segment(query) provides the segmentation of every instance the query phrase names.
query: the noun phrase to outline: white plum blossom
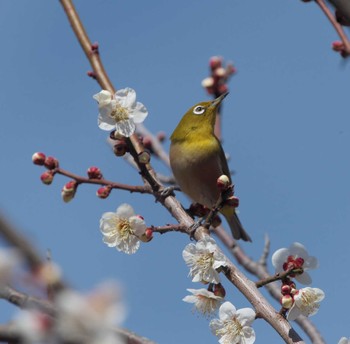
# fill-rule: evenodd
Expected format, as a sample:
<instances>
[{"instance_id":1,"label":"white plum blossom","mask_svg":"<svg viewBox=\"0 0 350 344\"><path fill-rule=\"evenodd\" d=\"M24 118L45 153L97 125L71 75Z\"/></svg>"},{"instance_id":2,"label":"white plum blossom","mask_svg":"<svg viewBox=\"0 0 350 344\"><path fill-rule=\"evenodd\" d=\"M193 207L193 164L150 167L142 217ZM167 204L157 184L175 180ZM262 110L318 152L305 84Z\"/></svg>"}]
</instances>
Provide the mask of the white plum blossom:
<instances>
[{"instance_id":1,"label":"white plum blossom","mask_svg":"<svg viewBox=\"0 0 350 344\"><path fill-rule=\"evenodd\" d=\"M294 296L294 302L288 313L287 318L289 320L295 320L299 315L310 316L316 314L320 306L320 302L324 299L325 295L321 289L317 288L306 287L299 290Z\"/></svg>"},{"instance_id":2,"label":"white plum blossom","mask_svg":"<svg viewBox=\"0 0 350 344\"><path fill-rule=\"evenodd\" d=\"M253 344L256 338L254 329L250 326L255 319L256 313L250 308L245 308L237 310L234 305L227 301L222 304L219 310L219 319L215 319L210 322L210 327L213 334L219 337L219 344Z\"/></svg>"},{"instance_id":3,"label":"white plum blossom","mask_svg":"<svg viewBox=\"0 0 350 344\"><path fill-rule=\"evenodd\" d=\"M58 314L55 324L55 331L59 337L64 342L81 342L91 344L105 343L112 344L119 344L123 343L122 339L117 335L113 329L114 326L120 326L125 317L125 308L121 300L120 290L115 283L105 283L100 286L90 294L82 295L70 290L66 290L60 293L55 301Z\"/></svg>"},{"instance_id":4,"label":"white plum blossom","mask_svg":"<svg viewBox=\"0 0 350 344\"><path fill-rule=\"evenodd\" d=\"M129 137L135 132L135 123L141 123L144 121L148 114L146 107L141 103L136 101L136 93L132 88L119 89L113 96L108 90L103 90L93 96L94 99L97 100L99 108L98 125L100 129L109 131L114 130L122 136Z\"/></svg>"},{"instance_id":5,"label":"white plum blossom","mask_svg":"<svg viewBox=\"0 0 350 344\"><path fill-rule=\"evenodd\" d=\"M189 275L192 277L192 281L195 282L211 283L218 284L220 281L219 272L216 270L222 267L227 266L226 258L217 246L214 240L210 236L205 236L204 239L199 240L196 244L191 243L186 246L183 252L183 257L186 263L190 267L190 271Z\"/></svg>"},{"instance_id":6,"label":"white plum blossom","mask_svg":"<svg viewBox=\"0 0 350 344\"><path fill-rule=\"evenodd\" d=\"M222 296L217 296L212 292L206 289L202 288L203 289L186 289L193 295L188 295L183 298L183 302L194 303L194 309L208 318L213 315L213 313L217 311L223 300Z\"/></svg>"},{"instance_id":7,"label":"white plum blossom","mask_svg":"<svg viewBox=\"0 0 350 344\"><path fill-rule=\"evenodd\" d=\"M106 282L91 293L86 295L78 294L77 292L67 289L58 293L54 301L54 306L56 310L56 315L54 319L48 315L35 310L25 310L20 312L14 322L14 326L26 344L53 343L118 344L125 344L125 341L115 332L115 327L120 326L125 317L125 309L121 297L120 289L116 283Z\"/></svg>"},{"instance_id":8,"label":"white plum blossom","mask_svg":"<svg viewBox=\"0 0 350 344\"><path fill-rule=\"evenodd\" d=\"M338 344L350 344L350 339L346 338L347 337L343 337L339 340Z\"/></svg>"},{"instance_id":9,"label":"white plum blossom","mask_svg":"<svg viewBox=\"0 0 350 344\"><path fill-rule=\"evenodd\" d=\"M133 208L127 204L122 204L117 208L116 212L105 212L100 220L100 229L103 235L103 242L110 247L114 247L118 250L128 254L132 254L136 252L140 246L140 242L139 238L144 234L147 227L144 220L141 216L135 214Z\"/></svg>"},{"instance_id":10,"label":"white plum blossom","mask_svg":"<svg viewBox=\"0 0 350 344\"><path fill-rule=\"evenodd\" d=\"M276 273L280 273L287 270L290 265L295 263L302 268L304 272L295 276L296 280L302 284L307 285L311 284L312 280L310 275L305 271L318 268L318 261L316 257L310 256L305 248L301 243L295 242L288 248L282 248L276 251L272 256L272 263L276 270Z\"/></svg>"}]
</instances>

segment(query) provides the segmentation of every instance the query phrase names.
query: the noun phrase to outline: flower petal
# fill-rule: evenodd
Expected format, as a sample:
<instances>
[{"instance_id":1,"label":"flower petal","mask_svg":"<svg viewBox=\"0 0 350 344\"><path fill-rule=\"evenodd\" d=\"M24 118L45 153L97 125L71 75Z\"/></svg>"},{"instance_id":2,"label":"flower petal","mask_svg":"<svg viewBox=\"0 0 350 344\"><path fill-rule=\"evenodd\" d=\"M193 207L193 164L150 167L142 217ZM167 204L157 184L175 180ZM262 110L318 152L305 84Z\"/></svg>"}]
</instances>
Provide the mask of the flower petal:
<instances>
[{"instance_id":1,"label":"flower petal","mask_svg":"<svg viewBox=\"0 0 350 344\"><path fill-rule=\"evenodd\" d=\"M135 215L134 209L129 205L129 204L125 203L119 206L116 211L116 215L121 218L129 219L131 217Z\"/></svg>"},{"instance_id":2,"label":"flower petal","mask_svg":"<svg viewBox=\"0 0 350 344\"><path fill-rule=\"evenodd\" d=\"M310 285L312 282L311 276L306 272L304 271L302 274L298 275L295 276L295 279L300 283L304 285Z\"/></svg>"},{"instance_id":3,"label":"flower petal","mask_svg":"<svg viewBox=\"0 0 350 344\"><path fill-rule=\"evenodd\" d=\"M123 120L116 123L115 126L116 131L123 136L128 137L129 137L134 133L136 128L135 124L132 119L127 119L129 120Z\"/></svg>"},{"instance_id":4,"label":"flower petal","mask_svg":"<svg viewBox=\"0 0 350 344\"><path fill-rule=\"evenodd\" d=\"M243 308L238 310L237 309L236 315L237 313L237 318L242 325L243 326L250 326L255 319L256 315L255 311L253 309L249 308Z\"/></svg>"},{"instance_id":5,"label":"flower petal","mask_svg":"<svg viewBox=\"0 0 350 344\"><path fill-rule=\"evenodd\" d=\"M125 108L130 108L135 107L136 103L136 92L132 89L128 87L123 89L118 90L115 94L115 98L120 105Z\"/></svg>"},{"instance_id":6,"label":"flower petal","mask_svg":"<svg viewBox=\"0 0 350 344\"><path fill-rule=\"evenodd\" d=\"M219 319L223 321L231 319L236 315L236 309L234 305L231 302L227 301L220 306L219 313Z\"/></svg>"},{"instance_id":7,"label":"flower petal","mask_svg":"<svg viewBox=\"0 0 350 344\"><path fill-rule=\"evenodd\" d=\"M144 121L148 114L148 112L145 106L141 103L137 102L136 107L132 109L131 110L129 115L133 120L136 123L141 123Z\"/></svg>"},{"instance_id":8,"label":"flower petal","mask_svg":"<svg viewBox=\"0 0 350 344\"><path fill-rule=\"evenodd\" d=\"M99 128L106 131L110 131L115 129L116 125L114 120L108 116L101 116L100 112L99 114L98 119L98 124Z\"/></svg>"},{"instance_id":9,"label":"flower petal","mask_svg":"<svg viewBox=\"0 0 350 344\"><path fill-rule=\"evenodd\" d=\"M103 90L98 93L92 96L98 102L99 106L100 107L104 106L110 103L112 99L112 94L107 90Z\"/></svg>"},{"instance_id":10,"label":"flower petal","mask_svg":"<svg viewBox=\"0 0 350 344\"><path fill-rule=\"evenodd\" d=\"M274 253L272 256L272 263L275 268L277 272L279 272L283 271L283 265L287 258L289 254L289 250L286 248L281 248L274 252Z\"/></svg>"},{"instance_id":11,"label":"flower petal","mask_svg":"<svg viewBox=\"0 0 350 344\"><path fill-rule=\"evenodd\" d=\"M256 337L254 329L250 327L245 327L241 330L243 330L243 334L244 340L242 342L245 344L253 344L255 341Z\"/></svg>"}]
</instances>

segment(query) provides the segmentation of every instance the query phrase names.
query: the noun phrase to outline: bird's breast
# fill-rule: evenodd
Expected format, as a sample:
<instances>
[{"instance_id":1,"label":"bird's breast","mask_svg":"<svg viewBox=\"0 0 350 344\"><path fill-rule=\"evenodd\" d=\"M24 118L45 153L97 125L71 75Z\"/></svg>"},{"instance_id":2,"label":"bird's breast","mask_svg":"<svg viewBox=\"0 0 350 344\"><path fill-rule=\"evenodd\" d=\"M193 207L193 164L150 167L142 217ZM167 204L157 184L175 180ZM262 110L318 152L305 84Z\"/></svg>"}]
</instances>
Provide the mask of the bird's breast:
<instances>
[{"instance_id":1,"label":"bird's breast","mask_svg":"<svg viewBox=\"0 0 350 344\"><path fill-rule=\"evenodd\" d=\"M195 142L172 142L170 149L170 157L171 167L177 182L183 192L187 194L193 201L200 203L209 207L213 206L219 197L219 191L217 187L217 178L223 174L223 169L220 160L220 147L214 137L214 140L210 139L198 140Z\"/></svg>"}]
</instances>

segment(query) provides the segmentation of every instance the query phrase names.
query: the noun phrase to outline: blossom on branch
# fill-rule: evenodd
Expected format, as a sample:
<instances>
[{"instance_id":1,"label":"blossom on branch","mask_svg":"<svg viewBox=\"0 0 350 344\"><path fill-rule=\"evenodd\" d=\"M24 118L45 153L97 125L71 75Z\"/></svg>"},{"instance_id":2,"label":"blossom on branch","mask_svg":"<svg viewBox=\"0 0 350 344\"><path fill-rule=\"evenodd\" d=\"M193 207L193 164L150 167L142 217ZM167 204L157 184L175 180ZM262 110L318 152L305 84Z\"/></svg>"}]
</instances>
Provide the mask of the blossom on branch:
<instances>
[{"instance_id":1,"label":"blossom on branch","mask_svg":"<svg viewBox=\"0 0 350 344\"><path fill-rule=\"evenodd\" d=\"M316 257L310 256L305 248L301 243L295 242L288 248L282 248L276 251L272 256L272 263L276 270L276 273L280 273L286 271L290 269L295 269L300 268L304 271L300 274L290 277L295 277L297 281L305 285L309 285L312 281L310 275L305 271L308 270L314 269L318 267L318 261Z\"/></svg>"},{"instance_id":2,"label":"blossom on branch","mask_svg":"<svg viewBox=\"0 0 350 344\"><path fill-rule=\"evenodd\" d=\"M350 339L346 338L347 337L343 337L339 340L338 344L350 344Z\"/></svg>"},{"instance_id":3,"label":"blossom on branch","mask_svg":"<svg viewBox=\"0 0 350 344\"><path fill-rule=\"evenodd\" d=\"M183 252L183 257L186 263L190 268L190 272L189 274L192 278L193 283L194 282L212 283L216 284L220 282L219 272L216 270L222 267L227 266L226 258L225 257L218 248L214 240L208 236L204 236L206 237L195 244L189 243L185 248Z\"/></svg>"},{"instance_id":4,"label":"blossom on branch","mask_svg":"<svg viewBox=\"0 0 350 344\"><path fill-rule=\"evenodd\" d=\"M217 296L212 292L206 289L202 288L203 289L186 289L193 295L188 295L183 298L183 302L194 303L194 309L206 317L212 316L214 312L216 312L223 300L222 296Z\"/></svg>"},{"instance_id":5,"label":"blossom on branch","mask_svg":"<svg viewBox=\"0 0 350 344\"><path fill-rule=\"evenodd\" d=\"M237 310L234 305L227 301L220 306L219 313L219 319L215 319L210 322L210 327L214 335L219 336L219 343L224 344L253 344L255 341L255 333L254 329L250 326L255 319L256 314L253 310L249 308L245 308Z\"/></svg>"},{"instance_id":6,"label":"blossom on branch","mask_svg":"<svg viewBox=\"0 0 350 344\"><path fill-rule=\"evenodd\" d=\"M147 229L144 219L140 216L135 214L133 208L127 204L123 204L118 207L115 213L111 212L105 212L100 220L100 229L103 235L103 242L110 247L116 247L117 250L128 254L132 254L136 252L140 245L140 239Z\"/></svg>"},{"instance_id":7,"label":"blossom on branch","mask_svg":"<svg viewBox=\"0 0 350 344\"><path fill-rule=\"evenodd\" d=\"M108 90L103 90L93 96L94 99L97 100L99 108L98 125L100 129L109 131L114 130L122 136L129 137L135 132L135 123L142 123L148 114L146 107L141 103L136 101L136 92L130 88L126 88L117 91L113 96Z\"/></svg>"},{"instance_id":8,"label":"blossom on branch","mask_svg":"<svg viewBox=\"0 0 350 344\"><path fill-rule=\"evenodd\" d=\"M325 295L321 289L317 288L306 287L299 290L297 292L294 296L294 302L288 313L287 318L289 320L295 320L299 315L310 316L316 314L320 306L320 302L324 299Z\"/></svg>"}]
</instances>

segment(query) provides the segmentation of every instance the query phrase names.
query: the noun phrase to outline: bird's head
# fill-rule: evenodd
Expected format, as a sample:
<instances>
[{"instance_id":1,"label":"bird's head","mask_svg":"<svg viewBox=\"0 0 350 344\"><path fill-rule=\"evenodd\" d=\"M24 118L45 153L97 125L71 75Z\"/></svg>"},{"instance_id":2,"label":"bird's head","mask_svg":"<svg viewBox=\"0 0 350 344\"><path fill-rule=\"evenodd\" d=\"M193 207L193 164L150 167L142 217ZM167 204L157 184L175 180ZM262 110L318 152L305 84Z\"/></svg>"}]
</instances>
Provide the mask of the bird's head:
<instances>
[{"instance_id":1,"label":"bird's head","mask_svg":"<svg viewBox=\"0 0 350 344\"><path fill-rule=\"evenodd\" d=\"M228 94L228 91L212 101L201 102L191 107L182 118L180 122L176 128L171 136L171 140L183 139L186 136L191 133L195 134L195 132L205 133L206 132L212 133L214 129L217 111L218 108L223 100Z\"/></svg>"}]
</instances>

